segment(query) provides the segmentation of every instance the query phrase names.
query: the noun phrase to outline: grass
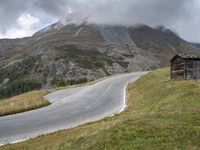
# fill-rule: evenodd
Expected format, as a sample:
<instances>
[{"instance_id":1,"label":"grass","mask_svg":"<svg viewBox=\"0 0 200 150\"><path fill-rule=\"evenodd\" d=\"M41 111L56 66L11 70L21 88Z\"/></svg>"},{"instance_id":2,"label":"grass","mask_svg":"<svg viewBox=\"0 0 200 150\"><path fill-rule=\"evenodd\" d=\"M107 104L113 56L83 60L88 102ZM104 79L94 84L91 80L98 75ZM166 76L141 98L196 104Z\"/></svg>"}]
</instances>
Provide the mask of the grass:
<instances>
[{"instance_id":1,"label":"grass","mask_svg":"<svg viewBox=\"0 0 200 150\"><path fill-rule=\"evenodd\" d=\"M75 128L46 135L20 143L12 145L7 145L0 148L0 149L11 150L25 149L28 150L69 150L85 149L92 150L126 150L139 149L158 150L162 149L167 150L175 149L186 150L195 150L200 149L200 81L181 81L183 80L175 81L169 79L169 69L161 69L151 72L134 83L129 85L127 90L128 96L128 107L125 112L122 113L113 117L107 118L98 122L90 123Z\"/></svg>"},{"instance_id":2,"label":"grass","mask_svg":"<svg viewBox=\"0 0 200 150\"><path fill-rule=\"evenodd\" d=\"M38 91L34 91L19 95L11 98L0 100L0 116L4 116L14 114L31 110L42 107L46 106L50 104L47 100L46 100L42 97L48 93L49 92L42 90Z\"/></svg>"}]
</instances>

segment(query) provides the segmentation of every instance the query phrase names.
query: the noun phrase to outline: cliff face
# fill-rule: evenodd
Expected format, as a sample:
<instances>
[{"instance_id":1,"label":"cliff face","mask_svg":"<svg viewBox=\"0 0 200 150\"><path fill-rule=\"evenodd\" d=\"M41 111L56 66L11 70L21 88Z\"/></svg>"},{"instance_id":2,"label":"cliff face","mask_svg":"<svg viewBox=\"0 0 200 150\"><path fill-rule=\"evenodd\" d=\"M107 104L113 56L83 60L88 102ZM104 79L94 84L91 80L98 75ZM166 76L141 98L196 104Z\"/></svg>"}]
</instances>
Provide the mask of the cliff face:
<instances>
[{"instance_id":1,"label":"cliff face","mask_svg":"<svg viewBox=\"0 0 200 150\"><path fill-rule=\"evenodd\" d=\"M135 27L99 25L83 23L78 25L73 24L63 25L60 23L56 23L36 33L31 37L20 39L11 40L5 39L0 40L0 87L5 89L11 86L26 82L30 82L30 86L35 83L39 83L39 88L50 87L58 85L75 84L93 80L102 77L113 74L139 70L147 70L169 65L170 58L176 53L199 53L200 49L197 44L193 44L185 41L171 31L163 28L158 28L156 29L143 25ZM30 90L36 86L34 86L29 88Z\"/></svg>"}]
</instances>

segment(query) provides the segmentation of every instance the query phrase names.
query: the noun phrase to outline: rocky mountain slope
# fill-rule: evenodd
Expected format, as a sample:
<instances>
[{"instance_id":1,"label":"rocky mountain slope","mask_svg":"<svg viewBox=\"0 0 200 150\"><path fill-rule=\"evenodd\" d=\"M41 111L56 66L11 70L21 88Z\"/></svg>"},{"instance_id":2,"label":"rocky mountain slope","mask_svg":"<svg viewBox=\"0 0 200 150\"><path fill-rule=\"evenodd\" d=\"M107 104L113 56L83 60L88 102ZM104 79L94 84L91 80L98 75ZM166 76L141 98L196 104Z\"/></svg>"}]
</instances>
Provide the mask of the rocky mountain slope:
<instances>
[{"instance_id":1,"label":"rocky mountain slope","mask_svg":"<svg viewBox=\"0 0 200 150\"><path fill-rule=\"evenodd\" d=\"M7 39L0 39L0 97L11 96L23 92L38 88L48 88L54 86L61 86L69 84L75 84L93 80L102 77L114 74L140 70L148 70L170 65L169 61L175 53L200 53L200 49L198 45L187 42L171 31L163 27L153 28L145 25L135 26L125 26L89 24L85 22L77 24L70 23L63 25L60 21L39 31L31 37L20 39L15 39L11 40Z\"/></svg>"}]
</instances>

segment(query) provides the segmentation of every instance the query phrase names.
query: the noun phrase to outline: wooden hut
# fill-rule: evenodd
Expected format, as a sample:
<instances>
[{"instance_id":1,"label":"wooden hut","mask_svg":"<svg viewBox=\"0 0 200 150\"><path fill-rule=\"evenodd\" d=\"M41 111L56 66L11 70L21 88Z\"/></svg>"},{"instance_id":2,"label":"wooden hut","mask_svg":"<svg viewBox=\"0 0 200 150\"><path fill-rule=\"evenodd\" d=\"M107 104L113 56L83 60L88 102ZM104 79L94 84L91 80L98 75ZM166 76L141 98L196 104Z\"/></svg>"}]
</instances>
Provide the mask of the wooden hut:
<instances>
[{"instance_id":1,"label":"wooden hut","mask_svg":"<svg viewBox=\"0 0 200 150\"><path fill-rule=\"evenodd\" d=\"M176 54L171 60L171 78L174 79L182 78L183 79L191 79L196 80L200 79L200 56L185 54Z\"/></svg>"}]
</instances>

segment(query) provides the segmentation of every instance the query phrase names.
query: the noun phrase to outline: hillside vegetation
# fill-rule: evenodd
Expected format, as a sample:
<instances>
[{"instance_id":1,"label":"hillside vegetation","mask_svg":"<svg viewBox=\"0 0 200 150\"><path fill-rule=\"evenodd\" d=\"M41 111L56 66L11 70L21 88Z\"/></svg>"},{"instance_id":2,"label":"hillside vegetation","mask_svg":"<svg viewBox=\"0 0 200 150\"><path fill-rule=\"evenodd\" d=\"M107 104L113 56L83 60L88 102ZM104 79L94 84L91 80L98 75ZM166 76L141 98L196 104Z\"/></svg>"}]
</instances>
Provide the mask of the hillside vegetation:
<instances>
[{"instance_id":1,"label":"hillside vegetation","mask_svg":"<svg viewBox=\"0 0 200 150\"><path fill-rule=\"evenodd\" d=\"M161 69L159 70L153 71L141 78L133 84L130 84L127 90L128 96L128 107L125 112L110 118L107 118L101 121L91 123L75 128L46 135L24 142L12 145L8 145L0 148L0 149L11 150L17 149L36 150L40 150L44 149L53 150L57 149L64 150L71 149L69 150L85 149L100 150L105 149L110 150L114 149L118 150L145 149L155 150L160 149L181 149L185 150L200 149L200 91L200 81L181 81L183 80L175 81L169 79L169 69Z\"/></svg>"}]
</instances>

